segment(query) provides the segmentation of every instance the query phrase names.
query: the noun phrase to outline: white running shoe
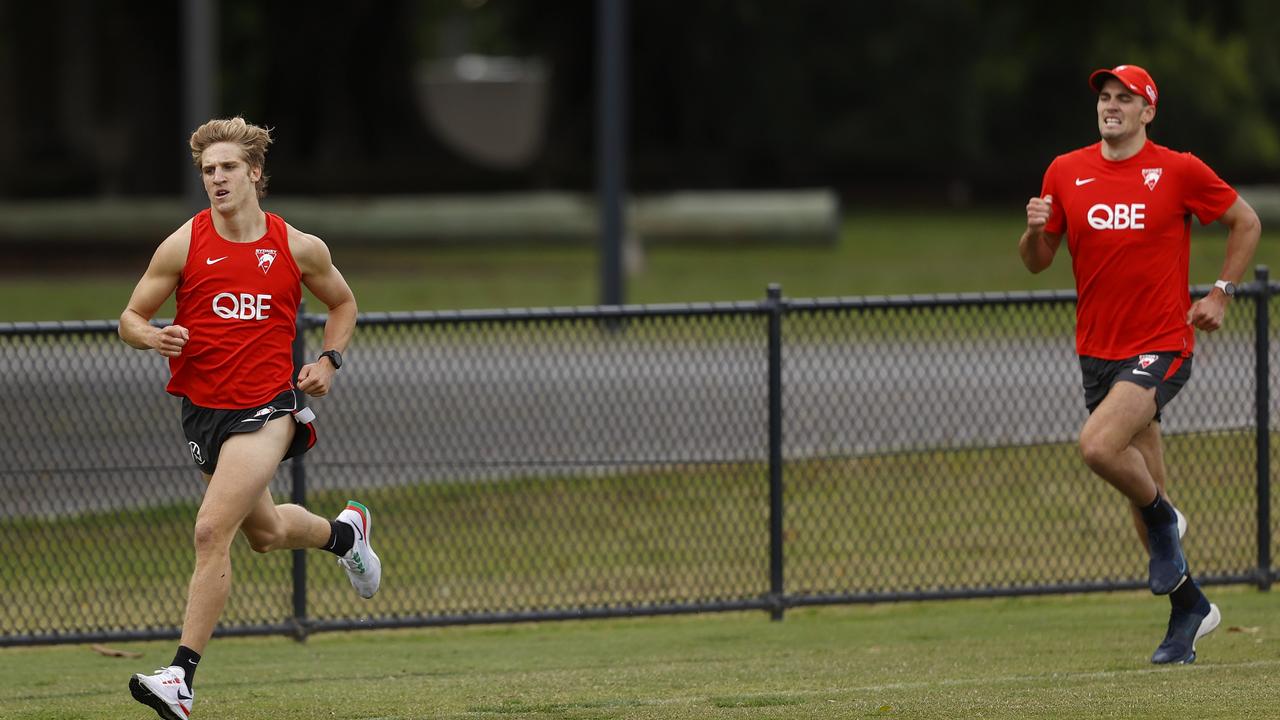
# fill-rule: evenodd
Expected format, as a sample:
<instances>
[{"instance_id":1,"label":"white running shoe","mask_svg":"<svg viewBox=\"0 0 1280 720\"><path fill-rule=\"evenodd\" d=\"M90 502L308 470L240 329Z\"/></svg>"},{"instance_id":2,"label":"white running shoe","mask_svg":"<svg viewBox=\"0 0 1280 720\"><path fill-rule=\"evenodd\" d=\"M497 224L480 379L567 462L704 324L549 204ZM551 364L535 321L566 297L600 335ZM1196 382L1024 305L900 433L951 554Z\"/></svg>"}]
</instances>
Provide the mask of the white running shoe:
<instances>
[{"instance_id":1,"label":"white running shoe","mask_svg":"<svg viewBox=\"0 0 1280 720\"><path fill-rule=\"evenodd\" d=\"M129 688L135 700L154 709L160 717L166 720L189 720L193 701L193 693L185 681L185 670L177 666L162 667L152 675L134 674L129 683Z\"/></svg>"},{"instance_id":2,"label":"white running shoe","mask_svg":"<svg viewBox=\"0 0 1280 720\"><path fill-rule=\"evenodd\" d=\"M355 542L346 555L338 559L338 564L345 569L352 585L361 597L368 599L376 593L380 585L381 575L381 564L379 558L370 545L371 515L368 509L361 503L351 500L343 511L338 515L337 520L351 525L355 532Z\"/></svg>"}]
</instances>

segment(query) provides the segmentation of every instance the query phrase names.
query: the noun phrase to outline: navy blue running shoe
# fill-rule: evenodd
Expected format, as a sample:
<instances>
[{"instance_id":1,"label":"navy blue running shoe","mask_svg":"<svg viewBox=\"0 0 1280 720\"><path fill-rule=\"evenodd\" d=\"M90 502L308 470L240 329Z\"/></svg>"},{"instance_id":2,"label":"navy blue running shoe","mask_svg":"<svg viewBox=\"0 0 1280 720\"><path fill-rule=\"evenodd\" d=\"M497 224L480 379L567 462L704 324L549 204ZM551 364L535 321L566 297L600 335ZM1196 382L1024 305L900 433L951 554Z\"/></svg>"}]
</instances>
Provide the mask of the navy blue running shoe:
<instances>
[{"instance_id":1,"label":"navy blue running shoe","mask_svg":"<svg viewBox=\"0 0 1280 720\"><path fill-rule=\"evenodd\" d=\"M1189 664L1196 661L1195 645L1197 640L1213 631L1220 624L1221 616L1218 606L1205 600L1194 610L1186 610L1172 609L1166 636L1151 658L1153 664Z\"/></svg>"},{"instance_id":2,"label":"navy blue running shoe","mask_svg":"<svg viewBox=\"0 0 1280 720\"><path fill-rule=\"evenodd\" d=\"M1188 571L1187 562L1181 546L1179 530L1179 523L1175 521L1170 523L1148 527L1148 536L1150 557L1149 564L1149 585L1152 593L1158 595L1166 595L1174 591L1185 579Z\"/></svg>"}]
</instances>

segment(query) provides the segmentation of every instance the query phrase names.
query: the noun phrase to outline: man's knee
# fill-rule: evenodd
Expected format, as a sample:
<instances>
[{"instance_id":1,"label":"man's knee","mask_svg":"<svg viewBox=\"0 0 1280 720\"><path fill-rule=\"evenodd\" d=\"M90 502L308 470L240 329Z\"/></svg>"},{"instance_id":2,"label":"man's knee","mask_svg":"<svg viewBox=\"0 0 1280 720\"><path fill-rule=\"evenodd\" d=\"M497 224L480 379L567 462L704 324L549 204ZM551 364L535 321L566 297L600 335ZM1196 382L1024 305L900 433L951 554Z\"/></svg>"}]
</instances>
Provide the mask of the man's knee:
<instances>
[{"instance_id":1,"label":"man's knee","mask_svg":"<svg viewBox=\"0 0 1280 720\"><path fill-rule=\"evenodd\" d=\"M287 520L284 514L299 506L291 504L273 506L270 512L258 511L249 516L241 528L252 549L259 553L265 553L284 548L288 534Z\"/></svg>"},{"instance_id":2,"label":"man's knee","mask_svg":"<svg viewBox=\"0 0 1280 720\"><path fill-rule=\"evenodd\" d=\"M251 515L241 527L253 551L260 553L265 553L280 549L284 547L286 536L286 526L277 506L272 512L257 512Z\"/></svg>"},{"instance_id":3,"label":"man's knee","mask_svg":"<svg viewBox=\"0 0 1280 720\"><path fill-rule=\"evenodd\" d=\"M278 549L282 546L283 534L274 528L259 528L251 529L245 528L245 534L252 550L258 553L266 553Z\"/></svg>"},{"instance_id":4,"label":"man's knee","mask_svg":"<svg viewBox=\"0 0 1280 720\"><path fill-rule=\"evenodd\" d=\"M1118 450L1112 446L1101 433L1091 431L1087 426L1081 433L1079 440L1079 450L1086 465L1096 471L1100 468L1106 467Z\"/></svg>"},{"instance_id":5,"label":"man's knee","mask_svg":"<svg viewBox=\"0 0 1280 720\"><path fill-rule=\"evenodd\" d=\"M204 518L197 518L194 528L193 539L197 554L224 551L230 546L231 539L234 533L233 529L229 530L220 524Z\"/></svg>"}]
</instances>

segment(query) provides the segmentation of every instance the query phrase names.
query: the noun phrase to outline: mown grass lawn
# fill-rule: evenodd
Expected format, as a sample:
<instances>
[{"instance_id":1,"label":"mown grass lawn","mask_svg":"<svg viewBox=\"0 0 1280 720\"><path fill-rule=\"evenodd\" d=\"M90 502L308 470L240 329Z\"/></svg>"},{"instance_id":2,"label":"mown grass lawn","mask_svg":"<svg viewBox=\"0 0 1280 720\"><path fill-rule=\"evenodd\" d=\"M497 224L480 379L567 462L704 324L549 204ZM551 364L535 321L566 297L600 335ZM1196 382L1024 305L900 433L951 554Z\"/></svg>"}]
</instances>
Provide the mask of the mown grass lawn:
<instances>
[{"instance_id":1,"label":"mown grass lawn","mask_svg":"<svg viewBox=\"0 0 1280 720\"><path fill-rule=\"evenodd\" d=\"M697 302L763 298L767 284L778 281L789 298L939 292L995 291L1072 288L1070 258L1064 248L1049 271L1034 276L1018 260L1016 242L1026 223L1020 206L1002 210L934 211L846 208L841 236L833 247L707 246L657 246L645 250L639 271L627 279L626 300L633 303ZM449 247L406 249L335 247L335 260L354 289L362 310L376 311L588 305L599 302L597 253L588 247ZM0 277L0 321L115 319L147 262L86 264L71 257L48 260L48 272ZM1212 283L1221 267L1225 248L1223 234L1214 228L1194 228L1190 276L1194 284ZM1280 234L1266 230L1255 262L1280 265ZM313 298L307 304L312 313L323 309ZM171 305L159 312L172 317Z\"/></svg>"},{"instance_id":2,"label":"mown grass lawn","mask_svg":"<svg viewBox=\"0 0 1280 720\"><path fill-rule=\"evenodd\" d=\"M308 553L308 615L314 619L387 618L705 602L760 598L769 591L768 472L761 463L711 463L518 479L379 485L375 467L368 486L349 489L374 511L377 547L385 568L385 586L371 603L357 599L329 554ZM1143 580L1147 569L1127 512L1112 490L1088 474L1071 444L794 460L786 471L784 542L787 591L800 595L858 594ZM196 501L163 506L0 522L0 543L13 551L0 566L0 635L179 627L193 557L190 539ZM1254 492L1250 477L1223 478L1219 458L1248 457L1253 438L1248 432L1167 437L1167 455L1180 472L1173 496L1193 521L1187 547L1194 572L1208 576L1246 574L1256 565ZM234 588L223 622L229 625L286 624L292 614L289 553L256 555L239 539L233 548ZM308 505L322 513L342 507L348 494L311 492ZM104 475L97 482L108 493L112 477Z\"/></svg>"},{"instance_id":3,"label":"mown grass lawn","mask_svg":"<svg viewBox=\"0 0 1280 720\"><path fill-rule=\"evenodd\" d=\"M1199 643L1199 661L1191 666L1153 667L1147 659L1164 632L1168 602L1141 592L1080 596L932 602L795 610L779 623L762 613L325 634L301 644L282 638L218 639L209 646L197 678L194 716L224 720L344 718L550 718L645 720L875 718L1269 718L1280 703L1280 643L1275 595L1245 588L1219 588L1212 594L1223 610L1223 626ZM155 717L129 697L125 683L132 672L149 672L172 657L172 642L121 643L113 647L144 654L138 659L105 658L82 646L0 649L0 714L11 720L63 720Z\"/></svg>"}]
</instances>

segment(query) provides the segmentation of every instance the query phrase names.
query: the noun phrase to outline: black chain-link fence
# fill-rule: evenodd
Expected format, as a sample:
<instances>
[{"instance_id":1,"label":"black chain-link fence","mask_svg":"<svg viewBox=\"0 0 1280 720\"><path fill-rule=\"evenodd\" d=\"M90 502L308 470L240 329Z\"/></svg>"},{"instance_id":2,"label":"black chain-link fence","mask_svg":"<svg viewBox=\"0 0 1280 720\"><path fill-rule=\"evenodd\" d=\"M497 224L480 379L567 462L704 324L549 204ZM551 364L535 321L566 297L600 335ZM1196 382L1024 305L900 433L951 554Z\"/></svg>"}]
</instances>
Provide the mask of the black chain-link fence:
<instances>
[{"instance_id":1,"label":"black chain-link fence","mask_svg":"<svg viewBox=\"0 0 1280 720\"><path fill-rule=\"evenodd\" d=\"M234 587L219 630L224 634L291 633L335 629L757 608L780 615L789 605L1144 587L1147 566L1123 499L1080 461L1074 439L1085 417L1073 339L1073 292L797 300L697 305L363 315L332 394L315 402L320 442L302 461L283 464L272 491L332 517L350 496L370 507L385 581L374 600L360 600L329 553L253 554L242 539L233 546ZM191 529L203 488L179 428L179 401L164 394L165 361L119 342L113 322L0 325L0 545L0 645L178 636L192 562ZM1186 545L1193 571L1206 583L1271 583L1276 576L1268 481L1277 443L1272 443L1278 319L1266 278L1242 287L1221 331L1200 337L1191 382L1165 411L1165 445L1172 498L1191 519ZM321 316L303 316L307 357L319 351Z\"/></svg>"}]
</instances>

